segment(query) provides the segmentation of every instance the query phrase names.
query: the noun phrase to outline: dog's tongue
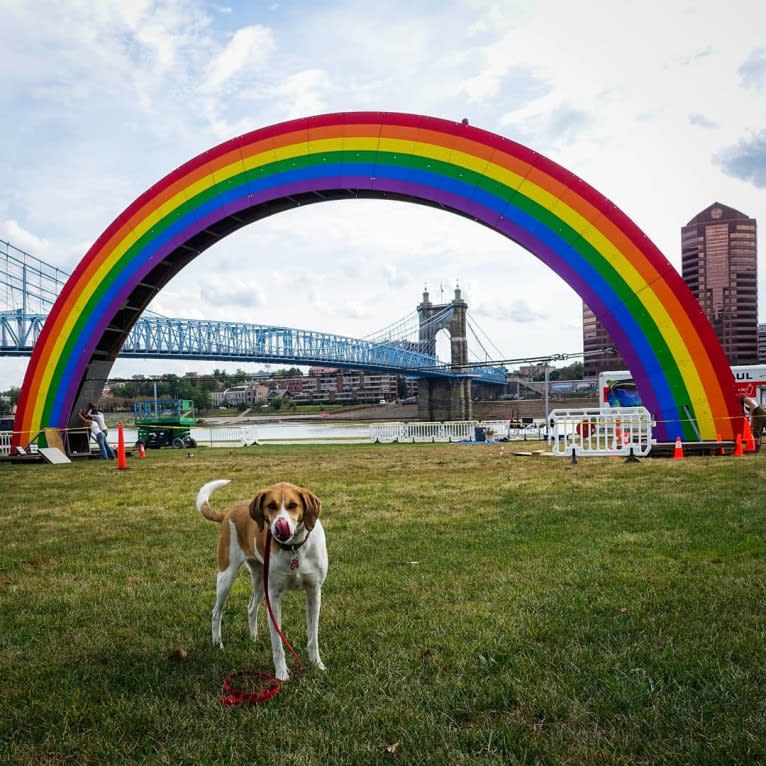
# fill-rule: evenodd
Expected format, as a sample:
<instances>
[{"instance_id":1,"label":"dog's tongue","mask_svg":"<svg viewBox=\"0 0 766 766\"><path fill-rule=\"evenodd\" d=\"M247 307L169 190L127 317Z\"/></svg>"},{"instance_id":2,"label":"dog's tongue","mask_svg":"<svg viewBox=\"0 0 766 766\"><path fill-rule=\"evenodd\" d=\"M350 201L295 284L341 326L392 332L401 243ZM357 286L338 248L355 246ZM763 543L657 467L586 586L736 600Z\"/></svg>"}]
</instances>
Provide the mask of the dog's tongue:
<instances>
[{"instance_id":1,"label":"dog's tongue","mask_svg":"<svg viewBox=\"0 0 766 766\"><path fill-rule=\"evenodd\" d=\"M275 536L281 540L286 540L291 536L289 523L284 519L278 519L275 523L274 528Z\"/></svg>"}]
</instances>

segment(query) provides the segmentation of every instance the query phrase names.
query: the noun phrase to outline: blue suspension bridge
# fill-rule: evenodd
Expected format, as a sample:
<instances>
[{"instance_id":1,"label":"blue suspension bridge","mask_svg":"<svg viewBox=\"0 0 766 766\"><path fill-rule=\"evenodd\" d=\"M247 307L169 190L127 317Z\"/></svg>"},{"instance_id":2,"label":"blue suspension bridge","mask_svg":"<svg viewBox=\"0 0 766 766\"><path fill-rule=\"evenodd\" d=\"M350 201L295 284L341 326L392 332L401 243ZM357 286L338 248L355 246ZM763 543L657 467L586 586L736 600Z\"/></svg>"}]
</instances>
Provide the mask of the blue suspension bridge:
<instances>
[{"instance_id":1,"label":"blue suspension bridge","mask_svg":"<svg viewBox=\"0 0 766 766\"><path fill-rule=\"evenodd\" d=\"M397 373L422 378L469 378L481 383L506 384L506 369L492 362L475 325L466 317L469 341L466 359L446 362L438 359L435 352L437 332L449 327L462 303L453 303L414 313L363 340L311 330L223 321L170 318L147 311L134 324L120 352L121 357L213 360L335 367ZM46 263L0 239L0 356L30 356L48 313L69 275L66 271Z\"/></svg>"}]
</instances>

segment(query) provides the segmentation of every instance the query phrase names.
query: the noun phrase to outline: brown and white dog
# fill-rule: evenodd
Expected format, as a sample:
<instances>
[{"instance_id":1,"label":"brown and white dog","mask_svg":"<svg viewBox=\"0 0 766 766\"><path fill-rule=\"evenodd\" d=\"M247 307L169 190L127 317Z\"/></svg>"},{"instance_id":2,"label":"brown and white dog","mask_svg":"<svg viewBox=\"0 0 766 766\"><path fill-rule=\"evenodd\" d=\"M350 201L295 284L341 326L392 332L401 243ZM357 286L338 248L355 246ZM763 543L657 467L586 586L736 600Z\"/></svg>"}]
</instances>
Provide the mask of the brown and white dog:
<instances>
[{"instance_id":1,"label":"brown and white dog","mask_svg":"<svg viewBox=\"0 0 766 766\"><path fill-rule=\"evenodd\" d=\"M225 513L214 510L210 504L210 496L216 490L228 484L230 480L217 480L205 484L199 491L196 501L197 510L208 520L221 523L217 552L218 571L216 585L216 601L212 614L212 640L214 645L222 649L221 622L224 606L240 566L244 563L248 565L252 578L253 594L248 607L248 618L251 637L257 638L257 612L264 595L263 565L267 528L272 532L268 577L269 597L275 619L281 630L281 600L285 590L303 589L306 594L307 651L310 661L321 669L325 668L320 658L318 643L318 627L321 602L321 587L329 570L325 534L319 518L322 503L310 490L287 483L278 483L258 492L254 499L236 501ZM275 674L281 680L287 680L289 675L281 639L267 615L270 631Z\"/></svg>"}]
</instances>

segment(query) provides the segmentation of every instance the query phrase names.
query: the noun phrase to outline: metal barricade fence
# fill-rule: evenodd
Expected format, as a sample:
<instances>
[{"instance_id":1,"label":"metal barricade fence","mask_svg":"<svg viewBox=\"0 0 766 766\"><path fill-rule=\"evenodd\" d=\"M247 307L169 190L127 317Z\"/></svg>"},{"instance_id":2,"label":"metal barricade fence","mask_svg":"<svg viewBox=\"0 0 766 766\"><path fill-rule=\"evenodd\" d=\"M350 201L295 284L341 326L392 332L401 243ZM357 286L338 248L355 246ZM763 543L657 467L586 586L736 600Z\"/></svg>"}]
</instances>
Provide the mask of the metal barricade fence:
<instances>
[{"instance_id":1,"label":"metal barricade fence","mask_svg":"<svg viewBox=\"0 0 766 766\"><path fill-rule=\"evenodd\" d=\"M494 421L415 422L399 422L377 423L370 425L370 441L383 443L402 442L467 442L474 441L477 430L483 431L487 439L502 440L527 438L528 429L513 427L509 420L496 420ZM539 428L536 437L540 438Z\"/></svg>"},{"instance_id":2,"label":"metal barricade fence","mask_svg":"<svg viewBox=\"0 0 766 766\"><path fill-rule=\"evenodd\" d=\"M645 407L624 407L616 408L555 409L549 414L552 430L552 443L551 448L554 455L599 456L646 456L650 453L653 442L652 435L653 417Z\"/></svg>"},{"instance_id":3,"label":"metal barricade fence","mask_svg":"<svg viewBox=\"0 0 766 766\"><path fill-rule=\"evenodd\" d=\"M202 427L196 426L191 429L191 434L195 439L199 445L203 445L211 447L232 446L245 446L257 442L257 433L255 428L243 426L222 426Z\"/></svg>"}]
</instances>

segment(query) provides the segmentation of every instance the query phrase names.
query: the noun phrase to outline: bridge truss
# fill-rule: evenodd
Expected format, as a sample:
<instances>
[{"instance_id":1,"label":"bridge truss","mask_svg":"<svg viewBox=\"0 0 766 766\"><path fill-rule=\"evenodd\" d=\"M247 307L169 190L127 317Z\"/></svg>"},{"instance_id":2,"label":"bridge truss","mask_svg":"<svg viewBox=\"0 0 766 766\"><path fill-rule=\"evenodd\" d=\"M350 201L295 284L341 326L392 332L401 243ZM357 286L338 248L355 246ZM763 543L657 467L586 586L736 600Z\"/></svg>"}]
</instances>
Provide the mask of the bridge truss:
<instances>
[{"instance_id":1,"label":"bridge truss","mask_svg":"<svg viewBox=\"0 0 766 766\"><path fill-rule=\"evenodd\" d=\"M423 327L413 329L414 314L365 339L357 339L322 332L283 327L220 321L168 318L147 312L136 321L120 351L120 357L223 360L350 368L395 373L420 377L470 377L481 382L502 384L506 382L506 369L481 362L457 369L422 350ZM0 356L30 356L46 319L47 313L69 275L0 240Z\"/></svg>"}]
</instances>

